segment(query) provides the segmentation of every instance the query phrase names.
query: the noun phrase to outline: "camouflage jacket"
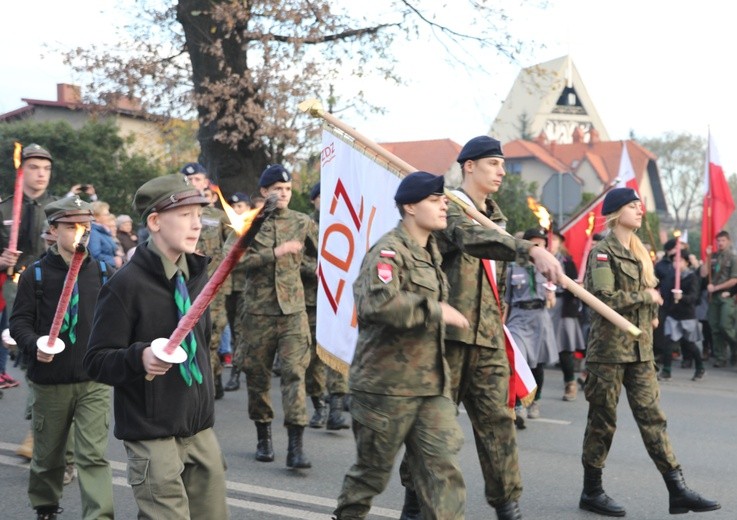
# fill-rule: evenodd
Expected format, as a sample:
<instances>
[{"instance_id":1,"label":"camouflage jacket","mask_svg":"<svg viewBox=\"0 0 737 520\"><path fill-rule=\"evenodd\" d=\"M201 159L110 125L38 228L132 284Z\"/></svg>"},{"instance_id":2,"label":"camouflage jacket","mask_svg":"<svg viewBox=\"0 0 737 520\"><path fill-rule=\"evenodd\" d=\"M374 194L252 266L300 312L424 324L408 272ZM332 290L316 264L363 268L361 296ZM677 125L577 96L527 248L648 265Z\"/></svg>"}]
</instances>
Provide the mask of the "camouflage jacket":
<instances>
[{"instance_id":1,"label":"camouflage jacket","mask_svg":"<svg viewBox=\"0 0 737 520\"><path fill-rule=\"evenodd\" d=\"M448 328L446 339L484 347L505 348L500 310L480 258L487 258L500 261L516 261L520 266L529 263L529 251L533 243L512 237L507 234L478 225L456 204L450 202L447 219L448 225L445 230L434 232L443 258L443 269L447 276L450 285L449 304L459 310L470 322L469 329ZM486 200L486 208L477 208L494 222L504 227L506 219L490 195ZM506 262L497 262L496 268L499 297L503 306L505 283Z\"/></svg>"},{"instance_id":2,"label":"camouflage jacket","mask_svg":"<svg viewBox=\"0 0 737 520\"><path fill-rule=\"evenodd\" d=\"M238 291L243 291L245 284L245 274L246 270L243 255L231 272L223 287L223 294L228 295ZM229 233L223 246L223 257L225 257L230 251L235 243L240 237L240 236L232 230Z\"/></svg>"},{"instance_id":3,"label":"camouflage jacket","mask_svg":"<svg viewBox=\"0 0 737 520\"><path fill-rule=\"evenodd\" d=\"M643 333L636 338L612 324L597 313L592 314L586 357L588 362L611 363L623 363L654 360L652 340L652 320L658 316L658 307L648 293L644 292L645 287L642 280L642 264L630 253L611 232L591 250L589 257L584 282L585 288L640 329Z\"/></svg>"},{"instance_id":4,"label":"camouflage jacket","mask_svg":"<svg viewBox=\"0 0 737 520\"><path fill-rule=\"evenodd\" d=\"M225 224L226 218L223 210L210 206L204 207L201 219L202 227L197 247L197 251L204 255L212 258L208 266L208 276L212 274L224 257L223 252L223 247L228 229Z\"/></svg>"},{"instance_id":5,"label":"camouflage jacket","mask_svg":"<svg viewBox=\"0 0 737 520\"><path fill-rule=\"evenodd\" d=\"M305 293L305 303L307 307L316 307L317 299L317 293L318 289L317 282L318 278L316 273L317 265L317 256L304 255L301 266L301 277ZM312 218L319 228L319 213L314 211Z\"/></svg>"},{"instance_id":6,"label":"camouflage jacket","mask_svg":"<svg viewBox=\"0 0 737 520\"><path fill-rule=\"evenodd\" d=\"M445 359L443 338L445 329L439 302L448 300L447 280L441 269L441 259L434 237L430 238L426 249L412 239L401 222L397 227L380 238L364 257L359 274L354 283L353 288L357 312L359 333L349 379L351 390L394 396L419 396L450 395L450 378L448 365Z\"/></svg>"},{"instance_id":7,"label":"camouflage jacket","mask_svg":"<svg viewBox=\"0 0 737 520\"><path fill-rule=\"evenodd\" d=\"M245 274L244 297L244 310L250 314L269 315L293 314L305 310L304 290L300 276L303 256L307 255L316 258L318 241L316 224L308 215L289 209L275 211L272 217L266 220L248 251L244 254ZM298 253L285 255L276 259L274 249L283 243L294 239L304 244L304 248Z\"/></svg>"},{"instance_id":8,"label":"camouflage jacket","mask_svg":"<svg viewBox=\"0 0 737 520\"><path fill-rule=\"evenodd\" d=\"M33 222L27 225L21 220L18 238L18 250L22 251L16 266L16 272L20 270L36 260L46 251L46 244L41 235L45 225L46 217L43 208L48 204L60 198L49 194L47 190L43 195L35 199L31 199L24 194L21 209L21 219L23 218L29 205L34 206L34 217ZM2 226L0 226L0 252L8 247L11 228L14 194L0 202L0 216L2 220Z\"/></svg>"},{"instance_id":9,"label":"camouflage jacket","mask_svg":"<svg viewBox=\"0 0 737 520\"><path fill-rule=\"evenodd\" d=\"M721 284L732 278L737 278L737 260L734 254L730 249L713 254L711 260L711 283L715 285Z\"/></svg>"}]
</instances>

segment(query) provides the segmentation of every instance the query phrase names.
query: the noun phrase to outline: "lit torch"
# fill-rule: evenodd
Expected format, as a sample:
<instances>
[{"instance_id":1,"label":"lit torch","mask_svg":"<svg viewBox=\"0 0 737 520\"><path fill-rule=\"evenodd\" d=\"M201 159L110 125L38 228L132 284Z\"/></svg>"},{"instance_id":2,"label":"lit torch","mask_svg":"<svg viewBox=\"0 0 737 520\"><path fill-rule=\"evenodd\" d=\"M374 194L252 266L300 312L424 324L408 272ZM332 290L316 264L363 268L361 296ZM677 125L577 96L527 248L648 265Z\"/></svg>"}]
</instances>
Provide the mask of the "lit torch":
<instances>
[{"instance_id":1,"label":"lit torch","mask_svg":"<svg viewBox=\"0 0 737 520\"><path fill-rule=\"evenodd\" d=\"M585 273L589 254L592 247L593 241L593 233L595 222L596 215L594 211L590 211L588 219L588 226L586 231L587 239L586 243L584 248L583 255L581 262L581 266L578 277L576 281L578 283L582 283Z\"/></svg>"},{"instance_id":2,"label":"lit torch","mask_svg":"<svg viewBox=\"0 0 737 520\"><path fill-rule=\"evenodd\" d=\"M41 336L37 341L37 347L42 353L53 355L60 353L65 349L65 344L58 336L71 298L74 286L76 284L79 272L87 250L86 245L90 231L86 226L77 223L74 245L75 249L64 282L62 290L53 319L50 331L47 336Z\"/></svg>"},{"instance_id":3,"label":"lit torch","mask_svg":"<svg viewBox=\"0 0 737 520\"><path fill-rule=\"evenodd\" d=\"M20 224L23 198L23 169L21 166L21 159L22 145L18 142L14 142L14 163L16 170L16 176L14 190L14 196L12 210L12 221L8 245L8 250L12 252L17 252L17 247Z\"/></svg>"},{"instance_id":4,"label":"lit torch","mask_svg":"<svg viewBox=\"0 0 737 520\"><path fill-rule=\"evenodd\" d=\"M673 234L676 239L675 254L674 258L675 270L675 286L672 291L674 295L674 299L677 303L681 298L682 294L681 285L681 247L682 249L681 240L681 232L677 230Z\"/></svg>"},{"instance_id":5,"label":"lit torch","mask_svg":"<svg viewBox=\"0 0 737 520\"><path fill-rule=\"evenodd\" d=\"M169 338L157 338L151 344L152 351L158 359L170 363L183 363L187 358L187 354L181 344L197 323L215 297L217 292L223 284L240 259L251 244L267 218L275 211L277 207L275 198L269 197L262 208L249 211L239 215L226 203L218 187L211 185L212 190L217 192L227 215L231 221L231 225L240 237L234 244L232 248L214 272L203 289L192 303L190 308L180 319L176 328ZM146 379L150 381L156 376L147 373Z\"/></svg>"},{"instance_id":6,"label":"lit torch","mask_svg":"<svg viewBox=\"0 0 737 520\"><path fill-rule=\"evenodd\" d=\"M528 196L527 199L527 203L529 208L537 218L541 227L546 230L548 235L547 244L548 244L547 249L552 252L552 219L550 214L544 206L540 204L532 197Z\"/></svg>"}]
</instances>

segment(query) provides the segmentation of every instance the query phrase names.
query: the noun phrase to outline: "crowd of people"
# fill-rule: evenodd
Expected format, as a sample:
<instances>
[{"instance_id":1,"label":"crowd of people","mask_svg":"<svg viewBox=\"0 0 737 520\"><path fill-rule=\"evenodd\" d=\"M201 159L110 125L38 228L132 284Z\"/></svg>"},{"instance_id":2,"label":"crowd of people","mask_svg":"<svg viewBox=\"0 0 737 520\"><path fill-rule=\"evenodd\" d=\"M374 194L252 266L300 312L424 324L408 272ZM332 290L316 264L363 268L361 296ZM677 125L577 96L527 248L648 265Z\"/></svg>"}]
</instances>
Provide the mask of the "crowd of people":
<instances>
[{"instance_id":1,"label":"crowd of people","mask_svg":"<svg viewBox=\"0 0 737 520\"><path fill-rule=\"evenodd\" d=\"M506 218L494 197L505 177L502 143L485 135L466 142L458 156L463 182L452 194L469 207L447 201L444 177L417 171L403 178L394 197L401 220L369 249L353 286L359 337L348 377L321 361L315 340L320 183L309 192L315 211L311 216L291 209L292 175L283 165L268 165L259 178L259 194L234 193L226 200L237 215L266 204L270 213L225 285L173 355L163 346L236 239L202 164L188 163L177 173L154 178L136 189L133 206L143 226L136 230L131 215L113 215L91 184L77 184L62 198L48 193L54 157L36 143L23 148L24 185L17 248L8 247L14 197L0 201L0 269L4 271L0 387L8 390L21 384L6 373L9 349L27 373L29 431L18 452L30 460L28 499L39 520L57 519L63 486L78 477L84 518L114 519L111 468L105 457L112 411L115 437L123 441L128 457L128 478L141 518L227 518L225 465L215 431L215 400L240 389L244 374L249 416L257 432L254 459L274 463L280 450L272 443L273 408L269 392L277 364L287 436L285 464L289 469L308 470L312 466L304 441L304 428L353 429L357 457L346 473L334 515L339 520L363 519L369 514L373 497L385 490L402 447L405 454L398 467L405 495L401 519L464 519L467 492L457 457L464 440L456 413L462 404L471 422L487 500L500 520L521 520L522 483L516 433L540 415L545 367L560 366L564 402L577 400L579 381L589 405L582 452L583 482L579 508L606 516L625 516L625 509L603 491L602 472L616 429L616 406L623 386L644 442L669 491L669 513L716 510L721 506L688 488L669 441L657 385L670 379L675 352L694 370L694 382L705 377L704 360L711 356L716 368L737 362L734 293L737 289L737 264L727 232L717 234L718 250L701 266L683 245L669 240L657 264L636 234L644 213L637 192L628 188L612 188L603 200L608 232L597 237L582 278L586 289L641 330L634 338L584 306L561 281L580 278L559 231L534 228L514 237L505 231ZM510 379L506 342L514 340L532 371L538 389L532 399L509 407ZM87 248L56 342L48 336L78 242ZM229 381L223 384L222 370L230 367Z\"/></svg>"}]
</instances>

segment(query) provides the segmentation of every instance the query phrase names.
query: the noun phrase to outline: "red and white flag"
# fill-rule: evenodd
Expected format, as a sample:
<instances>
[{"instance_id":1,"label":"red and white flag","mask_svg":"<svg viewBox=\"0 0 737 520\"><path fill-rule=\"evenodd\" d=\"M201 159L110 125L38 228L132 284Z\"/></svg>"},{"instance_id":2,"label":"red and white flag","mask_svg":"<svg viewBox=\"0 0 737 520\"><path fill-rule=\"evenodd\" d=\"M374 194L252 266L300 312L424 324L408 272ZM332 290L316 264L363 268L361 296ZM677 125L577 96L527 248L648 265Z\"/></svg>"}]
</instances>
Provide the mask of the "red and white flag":
<instances>
[{"instance_id":1,"label":"red and white flag","mask_svg":"<svg viewBox=\"0 0 737 520\"><path fill-rule=\"evenodd\" d=\"M705 262L707 258L706 249L708 245L712 245L712 251L716 251L716 244L715 235L723 229L735 209L735 205L730 187L725 177L717 148L711 133L709 132L706 155L704 181L704 195L701 238L701 257Z\"/></svg>"},{"instance_id":2,"label":"red and white flag","mask_svg":"<svg viewBox=\"0 0 737 520\"><path fill-rule=\"evenodd\" d=\"M622 146L622 150L619 169L617 178L618 180L616 187L620 188L623 187L628 187L634 189L639 194L639 185L635 173L627 148L627 141L623 141Z\"/></svg>"},{"instance_id":3,"label":"red and white flag","mask_svg":"<svg viewBox=\"0 0 737 520\"><path fill-rule=\"evenodd\" d=\"M579 274L579 278L582 278L586 263L586 259L591 248L591 244L593 235L604 230L606 221L601 212L604 198L607 192L615 186L610 185L584 208L575 215L560 228L560 233L564 236L566 249L573 260Z\"/></svg>"}]
</instances>

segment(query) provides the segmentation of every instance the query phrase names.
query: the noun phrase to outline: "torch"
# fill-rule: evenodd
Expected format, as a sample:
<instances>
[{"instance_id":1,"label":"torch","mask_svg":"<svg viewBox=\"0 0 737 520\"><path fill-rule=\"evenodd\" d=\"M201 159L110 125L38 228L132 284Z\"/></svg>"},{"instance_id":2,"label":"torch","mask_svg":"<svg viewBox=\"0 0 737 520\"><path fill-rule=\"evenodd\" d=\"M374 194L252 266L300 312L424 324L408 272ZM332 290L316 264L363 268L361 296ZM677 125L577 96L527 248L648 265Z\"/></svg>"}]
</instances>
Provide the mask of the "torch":
<instances>
[{"instance_id":1,"label":"torch","mask_svg":"<svg viewBox=\"0 0 737 520\"><path fill-rule=\"evenodd\" d=\"M538 219L539 224L541 228L547 231L547 250L552 253L552 240L553 236L552 227L552 218L547 208L540 204L532 197L528 195L527 200L528 207ZM547 281L543 286L549 291L555 291L555 285Z\"/></svg>"},{"instance_id":2,"label":"torch","mask_svg":"<svg viewBox=\"0 0 737 520\"><path fill-rule=\"evenodd\" d=\"M8 245L8 250L12 252L17 252L17 247L21 216L21 212L23 199L23 169L21 165L21 156L22 146L19 142L15 142L14 147L14 163L16 170L16 176L14 188L14 196L12 210L12 221Z\"/></svg>"},{"instance_id":3,"label":"torch","mask_svg":"<svg viewBox=\"0 0 737 520\"><path fill-rule=\"evenodd\" d=\"M675 268L675 285L672 291L674 296L674 301L677 302L681 299L682 295L681 284L681 232L677 230L673 233L676 239L675 254L674 258Z\"/></svg>"},{"instance_id":4,"label":"torch","mask_svg":"<svg viewBox=\"0 0 737 520\"><path fill-rule=\"evenodd\" d=\"M86 246L89 236L90 230L85 226L77 224L75 240L75 249L64 282L61 293L53 319L50 331L48 335L39 337L37 341L37 347L42 353L53 355L60 353L65 349L65 344L58 336L71 298L74 287L77 281L78 275L87 250Z\"/></svg>"},{"instance_id":5,"label":"torch","mask_svg":"<svg viewBox=\"0 0 737 520\"><path fill-rule=\"evenodd\" d=\"M158 359L172 364L185 362L187 358L187 353L181 346L182 342L193 329L247 249L249 248L266 219L270 217L277 208L276 199L272 197L268 197L263 207L238 215L226 203L217 187L213 187L220 197L227 214L236 232L240 237L234 244L232 248L214 272L187 312L181 317L176 328L168 338L157 338L151 344L152 351ZM147 373L146 380L151 381L155 376Z\"/></svg>"},{"instance_id":6,"label":"torch","mask_svg":"<svg viewBox=\"0 0 737 520\"><path fill-rule=\"evenodd\" d=\"M581 266L578 278L576 282L580 284L583 280L587 266L588 257L593 244L593 231L595 224L595 220L596 216L595 212L591 211L588 218L588 226L586 231L587 239L584 247L583 256L581 262Z\"/></svg>"}]
</instances>

